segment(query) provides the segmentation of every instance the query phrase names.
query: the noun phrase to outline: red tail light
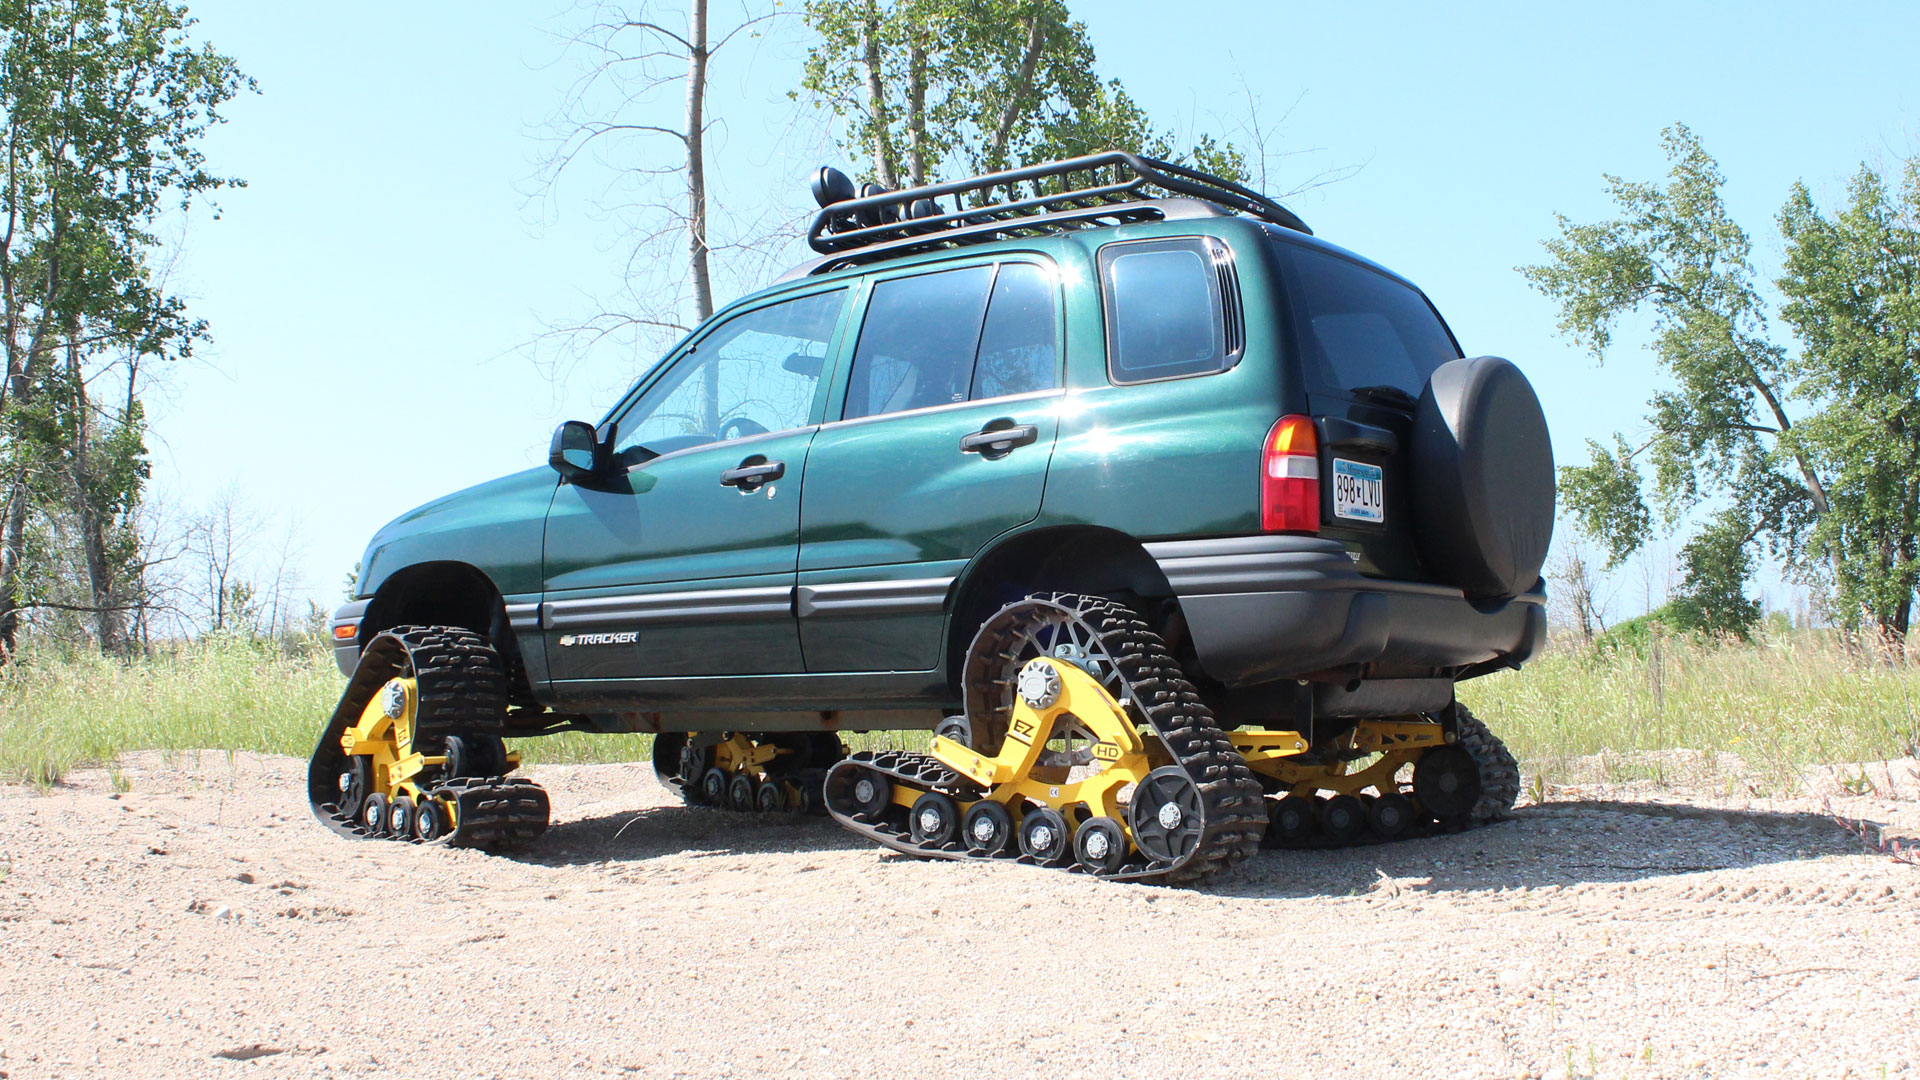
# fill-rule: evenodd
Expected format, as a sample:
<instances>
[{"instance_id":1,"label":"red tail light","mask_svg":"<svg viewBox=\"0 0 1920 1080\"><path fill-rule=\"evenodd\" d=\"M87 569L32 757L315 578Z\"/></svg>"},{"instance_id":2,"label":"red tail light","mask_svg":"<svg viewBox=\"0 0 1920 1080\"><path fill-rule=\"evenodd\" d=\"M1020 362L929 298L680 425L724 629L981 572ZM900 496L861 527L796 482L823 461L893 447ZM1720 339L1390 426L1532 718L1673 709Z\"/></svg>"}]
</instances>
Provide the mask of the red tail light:
<instances>
[{"instance_id":1,"label":"red tail light","mask_svg":"<svg viewBox=\"0 0 1920 1080\"><path fill-rule=\"evenodd\" d=\"M1262 528L1270 532L1316 533L1320 527L1319 461L1315 427L1310 416L1289 415L1281 418L1269 432L1264 449L1261 483L1261 506Z\"/></svg>"}]
</instances>

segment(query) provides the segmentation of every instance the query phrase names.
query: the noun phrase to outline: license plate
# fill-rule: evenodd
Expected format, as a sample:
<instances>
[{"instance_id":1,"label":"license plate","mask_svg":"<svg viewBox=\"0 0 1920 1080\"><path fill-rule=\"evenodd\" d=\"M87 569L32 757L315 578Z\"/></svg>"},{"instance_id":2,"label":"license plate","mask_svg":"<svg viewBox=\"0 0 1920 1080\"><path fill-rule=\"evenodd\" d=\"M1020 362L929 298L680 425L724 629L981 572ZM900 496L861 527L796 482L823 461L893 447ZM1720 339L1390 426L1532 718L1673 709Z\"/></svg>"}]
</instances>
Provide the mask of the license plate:
<instances>
[{"instance_id":1,"label":"license plate","mask_svg":"<svg viewBox=\"0 0 1920 1080\"><path fill-rule=\"evenodd\" d=\"M1384 521L1383 472L1379 466L1335 457L1333 461L1333 514L1338 518L1376 523Z\"/></svg>"}]
</instances>

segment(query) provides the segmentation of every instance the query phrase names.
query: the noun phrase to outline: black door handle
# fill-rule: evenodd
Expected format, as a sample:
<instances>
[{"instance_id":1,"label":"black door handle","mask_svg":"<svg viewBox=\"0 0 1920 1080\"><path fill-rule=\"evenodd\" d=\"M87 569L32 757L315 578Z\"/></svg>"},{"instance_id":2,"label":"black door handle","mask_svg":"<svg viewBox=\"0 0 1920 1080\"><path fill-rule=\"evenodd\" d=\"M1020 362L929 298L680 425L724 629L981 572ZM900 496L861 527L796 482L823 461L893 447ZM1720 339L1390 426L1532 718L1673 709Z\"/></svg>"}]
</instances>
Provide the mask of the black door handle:
<instances>
[{"instance_id":1,"label":"black door handle","mask_svg":"<svg viewBox=\"0 0 1920 1080\"><path fill-rule=\"evenodd\" d=\"M737 467L723 471L719 482L724 486L736 487L744 491L751 491L766 483L783 477L786 467L784 462L749 459Z\"/></svg>"},{"instance_id":2,"label":"black door handle","mask_svg":"<svg viewBox=\"0 0 1920 1080\"><path fill-rule=\"evenodd\" d=\"M960 440L959 447L963 453L980 453L984 457L998 457L1006 454L1016 447L1028 445L1038 441L1038 427L1029 424L987 428L965 436Z\"/></svg>"}]
</instances>

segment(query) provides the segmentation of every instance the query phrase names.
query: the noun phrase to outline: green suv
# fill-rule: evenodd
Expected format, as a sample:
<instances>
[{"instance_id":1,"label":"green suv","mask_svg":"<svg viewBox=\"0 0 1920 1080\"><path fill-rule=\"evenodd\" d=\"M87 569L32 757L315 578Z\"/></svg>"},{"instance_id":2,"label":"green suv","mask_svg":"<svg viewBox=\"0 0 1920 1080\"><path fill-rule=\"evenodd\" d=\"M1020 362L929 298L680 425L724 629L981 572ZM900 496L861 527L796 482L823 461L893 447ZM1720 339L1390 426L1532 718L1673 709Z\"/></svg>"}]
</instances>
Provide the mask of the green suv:
<instances>
[{"instance_id":1,"label":"green suv","mask_svg":"<svg viewBox=\"0 0 1920 1080\"><path fill-rule=\"evenodd\" d=\"M1496 357L1466 358L1432 303L1407 279L1314 237L1294 214L1245 187L1165 162L1116 152L894 193L820 170L810 263L716 313L639 379L597 422L561 425L547 466L496 479L410 510L376 533L332 633L349 689L316 751L310 787L317 814L344 833L506 844L545 828L545 793L518 776L502 739L565 730L656 733L655 769L692 800L742 809L824 807L876 841L930 855L1016 858L1138 878L1190 880L1223 868L1258 844L1360 843L1489 819L1512 804L1511 758L1454 700L1455 682L1524 662L1544 639L1542 567L1553 523L1552 455L1540 406L1518 368ZM1188 776L1155 807L1189 824L1143 848L1146 772L1091 804L993 792L989 780L913 780L934 758L862 771L842 761L841 731L936 729L935 757L1007 755L1008 726L1063 663L1098 682L1143 740L1141 767ZM1023 775L1082 780L1105 763L1100 724L1063 716ZM1200 766L1172 745L1171 727L1203 721L1221 764ZM927 839L914 805L930 793L953 804ZM1108 865L1073 850L1080 833L1108 853ZM1161 692L1181 701L1172 720L1150 715Z\"/></svg>"}]
</instances>

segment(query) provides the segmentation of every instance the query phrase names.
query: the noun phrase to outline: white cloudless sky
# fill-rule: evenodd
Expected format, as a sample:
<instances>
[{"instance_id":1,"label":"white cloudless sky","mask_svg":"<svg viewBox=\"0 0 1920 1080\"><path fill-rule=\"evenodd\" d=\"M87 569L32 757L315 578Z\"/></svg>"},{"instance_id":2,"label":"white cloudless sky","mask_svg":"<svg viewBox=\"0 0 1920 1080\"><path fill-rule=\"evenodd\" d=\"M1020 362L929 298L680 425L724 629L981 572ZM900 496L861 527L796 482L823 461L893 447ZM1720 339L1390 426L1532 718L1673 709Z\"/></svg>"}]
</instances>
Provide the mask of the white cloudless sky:
<instances>
[{"instance_id":1,"label":"white cloudless sky","mask_svg":"<svg viewBox=\"0 0 1920 1080\"><path fill-rule=\"evenodd\" d=\"M641 360L608 349L555 379L528 359L528 342L613 292L625 258L615 226L591 213L589 199L617 176L590 166L544 199L531 194L545 146L537 136L575 73L555 39L579 21L559 0L284 5L247 0L193 0L197 34L235 57L262 92L235 102L207 147L212 167L249 182L185 224L174 284L211 323L214 343L169 373L152 409L156 493L192 505L232 486L258 511L295 523L296 568L312 596L330 605L372 531L397 514L434 496L540 462L557 420L598 417ZM1469 354L1498 353L1521 363L1543 398L1561 462L1582 458L1584 440L1636 429L1656 372L1629 334L1602 367L1554 334L1555 311L1513 269L1537 260L1557 211L1583 221L1608 215L1601 173L1653 180L1665 173L1658 133L1676 120L1692 126L1723 165L1730 208L1754 237L1757 262L1770 277L1781 256L1773 219L1795 178L1831 202L1862 160L1891 161L1920 149L1920 81L1914 60L1920 5L1744 3L1473 4L1165 3L1077 0L1107 77L1117 77L1163 125L1242 139L1249 92L1288 151L1273 187L1289 190L1323 168L1358 164L1352 176L1287 200L1321 236L1403 272L1428 290ZM795 20L719 59L713 111L725 119L716 165L732 208L799 207L808 169L823 157L818 122L793 123L801 28ZM719 0L715 22L737 14L737 0Z\"/></svg>"}]
</instances>

